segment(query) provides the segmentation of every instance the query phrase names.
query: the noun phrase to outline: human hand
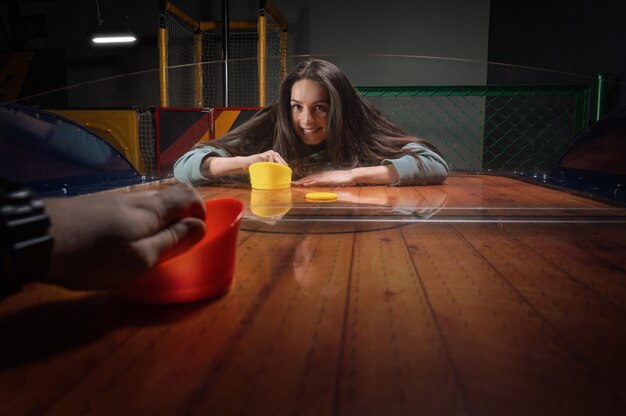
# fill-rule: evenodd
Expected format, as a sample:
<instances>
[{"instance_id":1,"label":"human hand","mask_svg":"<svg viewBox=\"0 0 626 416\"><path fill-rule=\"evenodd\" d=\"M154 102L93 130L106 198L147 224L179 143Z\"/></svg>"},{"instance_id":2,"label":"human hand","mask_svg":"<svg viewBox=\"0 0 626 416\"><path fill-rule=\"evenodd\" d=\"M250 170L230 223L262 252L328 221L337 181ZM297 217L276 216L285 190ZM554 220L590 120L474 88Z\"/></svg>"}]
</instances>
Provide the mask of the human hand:
<instances>
[{"instance_id":1,"label":"human hand","mask_svg":"<svg viewBox=\"0 0 626 416\"><path fill-rule=\"evenodd\" d=\"M391 165L379 165L381 166L359 167L347 170L337 170L321 172L310 175L293 182L293 185L298 186L354 186L362 184L375 185L388 185L398 183L399 177L397 170Z\"/></svg>"},{"instance_id":2,"label":"human hand","mask_svg":"<svg viewBox=\"0 0 626 416\"><path fill-rule=\"evenodd\" d=\"M283 165L287 165L287 163L280 154L272 150L269 150L262 153L246 156L241 157L242 169L247 171L250 165L260 162L271 162L278 163Z\"/></svg>"},{"instance_id":3,"label":"human hand","mask_svg":"<svg viewBox=\"0 0 626 416\"><path fill-rule=\"evenodd\" d=\"M106 193L58 199L45 199L44 203L51 222L50 232L55 239L51 264L44 280L73 289L100 289L116 287L144 273L161 259L185 250L200 240L205 232L205 208L201 197L188 184L178 184L159 191L155 190L132 192Z\"/></svg>"},{"instance_id":4,"label":"human hand","mask_svg":"<svg viewBox=\"0 0 626 416\"><path fill-rule=\"evenodd\" d=\"M276 151L270 150L262 153L246 156L224 157L208 157L204 159L201 165L201 172L206 177L219 177L231 175L247 174L249 166L258 162L273 162L287 165L286 161Z\"/></svg>"},{"instance_id":5,"label":"human hand","mask_svg":"<svg viewBox=\"0 0 626 416\"><path fill-rule=\"evenodd\" d=\"M336 170L332 171L325 171L312 174L293 182L292 185L297 186L309 187L312 186L351 186L356 184L353 177L351 170Z\"/></svg>"}]
</instances>

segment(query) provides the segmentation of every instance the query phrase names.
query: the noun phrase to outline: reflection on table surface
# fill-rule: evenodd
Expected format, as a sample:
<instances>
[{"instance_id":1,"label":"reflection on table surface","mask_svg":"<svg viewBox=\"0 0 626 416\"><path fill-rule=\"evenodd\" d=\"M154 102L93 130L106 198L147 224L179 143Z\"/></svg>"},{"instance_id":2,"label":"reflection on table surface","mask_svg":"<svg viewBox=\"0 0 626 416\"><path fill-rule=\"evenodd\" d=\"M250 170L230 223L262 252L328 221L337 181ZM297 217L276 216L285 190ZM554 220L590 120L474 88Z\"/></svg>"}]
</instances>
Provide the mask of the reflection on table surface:
<instances>
[{"instance_id":1,"label":"reflection on table surface","mask_svg":"<svg viewBox=\"0 0 626 416\"><path fill-rule=\"evenodd\" d=\"M241 200L246 207L243 228L251 231L307 233L321 232L365 230L387 226L420 222L567 222L622 221L626 208L576 196L526 182L495 176L453 174L443 186L390 187L375 186L335 188L330 190L338 196L334 201L310 201L305 197L308 192L324 191L329 192L329 188L296 188L277 190L255 190L246 185L234 185L198 188L205 199L228 197Z\"/></svg>"},{"instance_id":2,"label":"reflection on table surface","mask_svg":"<svg viewBox=\"0 0 626 416\"><path fill-rule=\"evenodd\" d=\"M239 235L235 283L225 296L207 301L170 307L149 307L120 303L101 293L72 292L36 283L0 303L0 414L48 413L53 414L431 414L624 414L626 408L626 217L624 208L512 179L479 175L452 175L443 186L336 188L337 201L309 203L303 195L316 189L295 188L274 193L258 193L243 185L197 188L205 199L227 197L241 199L247 206Z\"/></svg>"}]
</instances>

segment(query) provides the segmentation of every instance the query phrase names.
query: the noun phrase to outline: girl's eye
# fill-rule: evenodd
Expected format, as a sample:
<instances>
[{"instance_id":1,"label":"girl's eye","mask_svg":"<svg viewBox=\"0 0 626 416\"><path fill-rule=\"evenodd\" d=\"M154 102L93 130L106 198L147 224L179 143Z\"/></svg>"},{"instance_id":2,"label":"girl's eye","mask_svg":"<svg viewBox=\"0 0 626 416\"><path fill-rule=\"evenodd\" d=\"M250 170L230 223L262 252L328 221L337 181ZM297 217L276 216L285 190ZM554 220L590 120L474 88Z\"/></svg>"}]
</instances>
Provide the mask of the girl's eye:
<instances>
[{"instance_id":1,"label":"girl's eye","mask_svg":"<svg viewBox=\"0 0 626 416\"><path fill-rule=\"evenodd\" d=\"M297 110L301 109L301 105L299 104L292 104L291 106L292 110Z\"/></svg>"}]
</instances>

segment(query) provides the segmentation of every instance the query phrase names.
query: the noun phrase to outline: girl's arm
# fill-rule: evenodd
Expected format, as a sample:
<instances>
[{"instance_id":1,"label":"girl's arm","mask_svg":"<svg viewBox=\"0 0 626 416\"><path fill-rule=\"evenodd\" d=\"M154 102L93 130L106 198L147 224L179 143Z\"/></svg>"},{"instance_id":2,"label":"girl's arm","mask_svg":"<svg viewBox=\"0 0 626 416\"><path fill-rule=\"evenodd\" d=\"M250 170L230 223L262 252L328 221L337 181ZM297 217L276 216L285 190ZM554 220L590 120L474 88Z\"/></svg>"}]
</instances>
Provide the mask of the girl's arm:
<instances>
[{"instance_id":1,"label":"girl's arm","mask_svg":"<svg viewBox=\"0 0 626 416\"><path fill-rule=\"evenodd\" d=\"M176 179L182 182L189 183L195 186L208 185L214 182L215 178L231 175L247 173L248 167L253 163L264 161L286 164L282 157L277 153L271 150L258 154L247 156L232 156L222 149L211 146L201 146L191 150L177 160L174 166L174 175Z\"/></svg>"},{"instance_id":2,"label":"girl's arm","mask_svg":"<svg viewBox=\"0 0 626 416\"><path fill-rule=\"evenodd\" d=\"M416 143L412 143L404 147L410 149L413 154L401 156L400 158L384 160L382 165L393 165L396 169L399 175L399 180L395 185L431 185L443 183L447 177L449 169L445 161L439 154Z\"/></svg>"},{"instance_id":3,"label":"girl's arm","mask_svg":"<svg viewBox=\"0 0 626 416\"><path fill-rule=\"evenodd\" d=\"M397 169L392 165L380 165L382 166L362 167L346 170L341 170L325 171L310 175L292 183L297 186L351 186L363 184L374 185L389 185L398 183L399 179L399 175Z\"/></svg>"},{"instance_id":4,"label":"girl's arm","mask_svg":"<svg viewBox=\"0 0 626 416\"><path fill-rule=\"evenodd\" d=\"M275 151L270 150L265 152L248 156L222 157L214 157L208 156L203 159L200 168L201 175L207 178L214 177L219 177L237 174L246 174L250 165L259 162L273 162L287 165L284 159Z\"/></svg>"},{"instance_id":5,"label":"girl's arm","mask_svg":"<svg viewBox=\"0 0 626 416\"><path fill-rule=\"evenodd\" d=\"M398 158L384 160L380 166L366 167L360 167L348 170L330 171L313 174L296 181L293 185L306 186L336 186L373 185L427 185L443 183L448 176L448 166L442 157L435 152L417 143L410 143L403 148L413 153Z\"/></svg>"}]
</instances>

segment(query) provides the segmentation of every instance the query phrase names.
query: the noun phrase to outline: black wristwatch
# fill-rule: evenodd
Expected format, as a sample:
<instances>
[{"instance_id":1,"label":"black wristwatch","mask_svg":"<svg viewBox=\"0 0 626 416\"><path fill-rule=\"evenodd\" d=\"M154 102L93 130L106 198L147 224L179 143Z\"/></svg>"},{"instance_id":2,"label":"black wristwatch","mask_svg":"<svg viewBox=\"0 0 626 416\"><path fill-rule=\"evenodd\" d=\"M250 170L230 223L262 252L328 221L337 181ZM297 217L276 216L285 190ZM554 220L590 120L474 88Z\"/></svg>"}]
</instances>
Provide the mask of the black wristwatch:
<instances>
[{"instance_id":1,"label":"black wristwatch","mask_svg":"<svg viewBox=\"0 0 626 416\"><path fill-rule=\"evenodd\" d=\"M52 251L53 239L48 232L50 224L43 202L37 198L33 191L20 184L0 179L0 294L7 294L19 291L23 284L39 279L47 271Z\"/></svg>"}]
</instances>

